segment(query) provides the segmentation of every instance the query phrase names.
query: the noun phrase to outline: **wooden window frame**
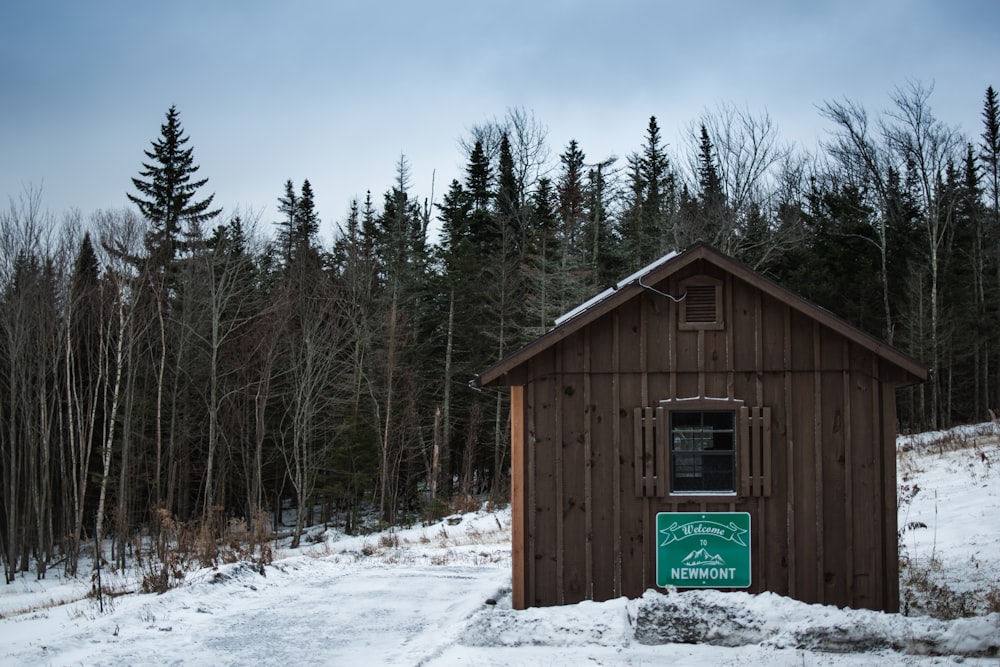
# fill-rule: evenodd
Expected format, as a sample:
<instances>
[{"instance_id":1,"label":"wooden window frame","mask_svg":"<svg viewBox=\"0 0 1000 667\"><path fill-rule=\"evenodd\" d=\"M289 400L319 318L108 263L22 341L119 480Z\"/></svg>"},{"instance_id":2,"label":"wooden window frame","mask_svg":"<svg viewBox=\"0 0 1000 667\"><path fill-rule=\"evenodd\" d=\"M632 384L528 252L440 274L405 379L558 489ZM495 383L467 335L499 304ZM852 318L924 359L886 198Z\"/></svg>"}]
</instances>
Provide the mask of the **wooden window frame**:
<instances>
[{"instance_id":1,"label":"wooden window frame","mask_svg":"<svg viewBox=\"0 0 1000 667\"><path fill-rule=\"evenodd\" d=\"M700 501L730 501L751 497L770 497L772 489L771 408L761 406L747 407L742 400L707 398L661 400L655 407L637 407L634 411L634 478L636 495L640 497L669 497L676 500L688 498ZM674 491L672 487L670 430L671 412L713 412L728 411L734 414L734 491Z\"/></svg>"}]
</instances>

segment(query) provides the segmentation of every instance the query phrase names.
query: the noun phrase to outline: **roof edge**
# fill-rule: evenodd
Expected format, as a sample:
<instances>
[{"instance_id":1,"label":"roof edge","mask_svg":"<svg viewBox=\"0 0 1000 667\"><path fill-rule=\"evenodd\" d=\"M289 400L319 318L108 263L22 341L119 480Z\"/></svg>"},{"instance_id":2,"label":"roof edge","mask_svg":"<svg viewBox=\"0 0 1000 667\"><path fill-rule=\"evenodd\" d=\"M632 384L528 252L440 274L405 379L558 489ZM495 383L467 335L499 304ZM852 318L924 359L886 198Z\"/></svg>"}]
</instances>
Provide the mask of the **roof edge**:
<instances>
[{"instance_id":1,"label":"roof edge","mask_svg":"<svg viewBox=\"0 0 1000 667\"><path fill-rule=\"evenodd\" d=\"M544 334L481 371L470 384L477 386L505 385L513 384L503 379L521 364L559 342L643 291L642 280L651 276L650 282L658 282L697 260L704 259L862 346L888 362L898 367L911 377L914 382L904 382L901 386L923 382L929 378L929 370L924 364L823 308L814 304L705 242L699 242L679 253L662 257L647 265L616 285L596 295L560 318L561 322Z\"/></svg>"}]
</instances>

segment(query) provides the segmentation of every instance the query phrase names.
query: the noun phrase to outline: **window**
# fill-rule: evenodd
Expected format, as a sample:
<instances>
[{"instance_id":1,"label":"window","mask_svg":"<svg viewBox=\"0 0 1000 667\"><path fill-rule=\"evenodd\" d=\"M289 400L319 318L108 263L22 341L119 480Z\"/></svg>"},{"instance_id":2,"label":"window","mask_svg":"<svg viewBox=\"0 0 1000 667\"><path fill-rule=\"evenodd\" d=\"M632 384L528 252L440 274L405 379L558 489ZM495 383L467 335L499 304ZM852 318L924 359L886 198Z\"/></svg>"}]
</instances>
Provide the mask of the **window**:
<instances>
[{"instance_id":1,"label":"window","mask_svg":"<svg viewBox=\"0 0 1000 667\"><path fill-rule=\"evenodd\" d=\"M735 482L736 461L735 436L735 412L721 411L670 411L670 447L671 493L734 493L736 489Z\"/></svg>"},{"instance_id":2,"label":"window","mask_svg":"<svg viewBox=\"0 0 1000 667\"><path fill-rule=\"evenodd\" d=\"M770 497L772 489L771 408L764 406L746 407L741 400L709 398L662 400L655 406L634 408L634 479L636 495L640 497L660 497L692 495L755 497Z\"/></svg>"}]
</instances>

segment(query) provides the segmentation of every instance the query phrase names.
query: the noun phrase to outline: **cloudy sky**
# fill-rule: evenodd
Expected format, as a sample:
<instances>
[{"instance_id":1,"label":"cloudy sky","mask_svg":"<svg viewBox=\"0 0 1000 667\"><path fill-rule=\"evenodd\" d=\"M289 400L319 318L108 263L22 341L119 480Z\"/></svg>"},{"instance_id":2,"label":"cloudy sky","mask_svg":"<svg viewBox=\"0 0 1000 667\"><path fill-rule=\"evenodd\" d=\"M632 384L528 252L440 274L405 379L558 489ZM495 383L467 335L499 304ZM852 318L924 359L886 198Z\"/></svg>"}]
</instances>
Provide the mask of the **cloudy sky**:
<instances>
[{"instance_id":1,"label":"cloudy sky","mask_svg":"<svg viewBox=\"0 0 1000 667\"><path fill-rule=\"evenodd\" d=\"M352 199L372 190L377 202L393 181L400 154L410 162L412 194L429 197L434 177L438 197L466 163L459 144L471 128L520 107L546 128L553 158L575 137L591 161L638 150L650 115L656 115L670 152L700 115L725 103L772 117L781 138L812 151L830 127L816 109L826 101L850 99L875 114L889 108L891 91L915 81L934 88L930 101L935 116L975 139L981 131L980 115L986 86L1000 87L1000 3L993 0L840 0L836 2L667 0L479 0L238 1L172 0L168 2L5 0L0 25L0 202L40 186L45 206L56 217L77 206L87 217L97 209L125 206L132 181L171 104L177 106L209 189L225 209L251 208L271 222L285 180L311 180L326 233L343 218Z\"/></svg>"}]
</instances>

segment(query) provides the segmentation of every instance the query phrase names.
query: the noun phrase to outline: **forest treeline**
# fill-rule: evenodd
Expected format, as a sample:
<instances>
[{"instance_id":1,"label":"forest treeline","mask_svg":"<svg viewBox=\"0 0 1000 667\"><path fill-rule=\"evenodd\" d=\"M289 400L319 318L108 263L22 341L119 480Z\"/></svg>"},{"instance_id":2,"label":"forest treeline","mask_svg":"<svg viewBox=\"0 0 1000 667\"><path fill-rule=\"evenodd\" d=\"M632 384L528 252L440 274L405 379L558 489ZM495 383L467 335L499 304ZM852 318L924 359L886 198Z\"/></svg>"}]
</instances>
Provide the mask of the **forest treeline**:
<instances>
[{"instance_id":1,"label":"forest treeline","mask_svg":"<svg viewBox=\"0 0 1000 667\"><path fill-rule=\"evenodd\" d=\"M127 189L129 205L84 216L74 211L57 220L45 212L42 192L29 188L0 215L0 550L6 581L33 566L39 576L56 563L75 574L84 544L110 544L112 562L124 563L138 536L187 522L221 536L234 521L268 520L279 529L282 509L297 511L292 533L297 544L305 526L338 514L352 530L361 509L375 510L386 523L444 511L456 499L507 492L509 460L507 396L473 390L468 383L475 373L548 329L558 315L664 253L702 239L931 366L931 381L900 394L902 428L919 429L988 418L1000 402L1000 134L997 95L990 87L983 98L981 134L968 138L931 113L931 90L915 83L892 93L890 110L874 115L851 101L827 102L818 109L830 134L813 153L784 144L769 117L723 104L691 125L687 144L668 148L655 117L636 132L639 149L624 156L588 156L574 139L554 158L543 125L522 109L472 128L462 140L466 170L437 201L412 191L405 157L383 195L352 202L331 243L323 244L311 181L276 183L277 219L263 221L256 212L218 210L175 108L171 108Z\"/></svg>"}]
</instances>

